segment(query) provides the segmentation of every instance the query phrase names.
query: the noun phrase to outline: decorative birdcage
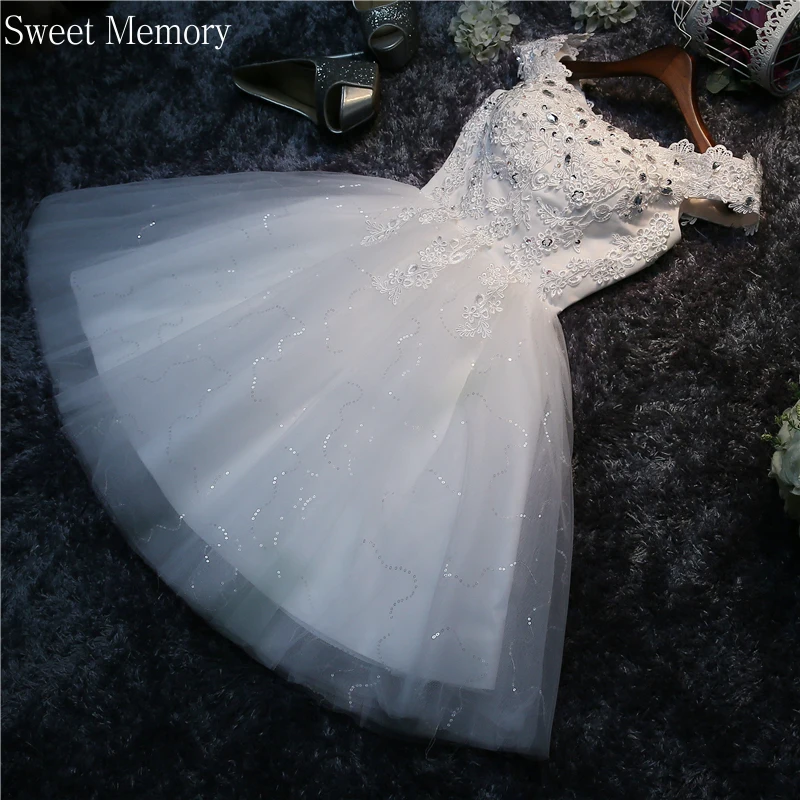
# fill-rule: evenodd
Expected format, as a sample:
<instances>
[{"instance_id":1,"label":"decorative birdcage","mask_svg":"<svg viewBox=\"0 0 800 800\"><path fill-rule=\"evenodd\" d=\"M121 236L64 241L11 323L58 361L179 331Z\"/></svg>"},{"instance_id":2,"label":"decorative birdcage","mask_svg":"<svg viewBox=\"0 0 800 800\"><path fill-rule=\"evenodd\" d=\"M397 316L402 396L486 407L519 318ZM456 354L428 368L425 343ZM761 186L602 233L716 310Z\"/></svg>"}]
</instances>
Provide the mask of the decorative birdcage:
<instances>
[{"instance_id":1,"label":"decorative birdcage","mask_svg":"<svg viewBox=\"0 0 800 800\"><path fill-rule=\"evenodd\" d=\"M726 66L776 95L785 95L800 86L800 0L672 0L675 23L693 49Z\"/></svg>"}]
</instances>

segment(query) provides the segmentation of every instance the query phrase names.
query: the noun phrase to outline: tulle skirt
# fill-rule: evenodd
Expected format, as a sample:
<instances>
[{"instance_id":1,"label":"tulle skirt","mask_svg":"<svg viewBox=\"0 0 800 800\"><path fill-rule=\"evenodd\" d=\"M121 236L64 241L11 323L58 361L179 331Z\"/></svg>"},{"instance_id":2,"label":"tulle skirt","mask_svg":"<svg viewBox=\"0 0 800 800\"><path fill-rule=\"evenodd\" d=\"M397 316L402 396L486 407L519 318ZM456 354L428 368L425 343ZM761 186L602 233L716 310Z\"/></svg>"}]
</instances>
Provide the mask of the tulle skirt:
<instances>
[{"instance_id":1,"label":"tulle skirt","mask_svg":"<svg viewBox=\"0 0 800 800\"><path fill-rule=\"evenodd\" d=\"M564 344L557 316L523 285L507 292L489 338L459 336L454 323L475 294L476 278L498 254L488 250L444 271L429 287L405 291L394 305L371 281L409 263L434 238L458 235L454 222L406 226L382 242L362 247L369 213L430 203L424 190L381 179L329 173L246 174L166 180L75 191L46 198L28 229L30 286L46 361L52 372L64 426L99 494L133 547L197 612L259 660L363 722L403 733L546 757L553 719L568 598L572 522L570 388Z\"/></svg>"}]
</instances>

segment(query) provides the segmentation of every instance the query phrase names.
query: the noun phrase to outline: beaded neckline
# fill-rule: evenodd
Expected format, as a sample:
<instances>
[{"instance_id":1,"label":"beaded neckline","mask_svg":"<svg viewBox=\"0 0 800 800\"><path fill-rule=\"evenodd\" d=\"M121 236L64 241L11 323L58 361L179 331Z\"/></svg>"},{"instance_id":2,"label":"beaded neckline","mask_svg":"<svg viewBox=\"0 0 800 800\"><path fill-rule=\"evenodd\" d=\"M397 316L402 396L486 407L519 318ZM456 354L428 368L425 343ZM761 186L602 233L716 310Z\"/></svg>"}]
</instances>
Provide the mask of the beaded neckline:
<instances>
[{"instance_id":1,"label":"beaded neckline","mask_svg":"<svg viewBox=\"0 0 800 800\"><path fill-rule=\"evenodd\" d=\"M579 53L579 46L591 38L591 34L567 34L525 43L514 48L519 60L519 75L523 80L518 86L528 85L539 89L546 95L548 87L557 87L560 83L562 91L574 93L585 106L586 131L590 130L596 135L608 134L626 143L619 147L624 154L633 157L637 151L651 158L658 153L665 159L685 159L688 155L693 168L715 173L738 164L735 176L742 188L750 187L753 191L745 191L739 200L728 201L727 205L736 213L759 213L760 207L761 166L749 153L737 158L725 145L716 145L700 153L692 142L685 138L666 146L653 139L632 137L627 131L606 121L600 113L594 110L594 103L586 97L581 87L571 83L572 73L563 59L574 60ZM733 182L729 179L721 179L729 191ZM588 142L598 141L585 137Z\"/></svg>"}]
</instances>

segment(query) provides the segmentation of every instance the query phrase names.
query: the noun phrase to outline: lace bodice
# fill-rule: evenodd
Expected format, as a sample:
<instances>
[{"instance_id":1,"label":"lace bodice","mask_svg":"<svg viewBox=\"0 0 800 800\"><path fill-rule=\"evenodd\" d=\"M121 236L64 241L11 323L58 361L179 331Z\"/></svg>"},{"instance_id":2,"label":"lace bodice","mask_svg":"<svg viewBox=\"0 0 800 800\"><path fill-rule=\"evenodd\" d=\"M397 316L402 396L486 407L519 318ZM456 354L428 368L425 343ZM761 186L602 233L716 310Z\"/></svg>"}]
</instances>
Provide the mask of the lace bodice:
<instances>
[{"instance_id":1,"label":"lace bodice","mask_svg":"<svg viewBox=\"0 0 800 800\"><path fill-rule=\"evenodd\" d=\"M592 108L561 59L574 57L584 36L568 35L527 43L517 48L521 81L512 90L496 90L470 118L446 163L422 191L424 203L388 216L368 218L364 246L383 241L408 224L456 223L458 236L435 236L414 262L374 279L374 286L396 303L404 289L427 288L442 270L484 251L491 256L491 264L477 275L480 285L473 305L465 307L459 334L489 336L491 316L501 310L503 295L511 284L528 284L546 304L559 309L648 265L680 239L681 203L690 197L721 202L748 222L757 221L760 208L760 167L752 157L738 158L721 145L699 154L686 139L666 147L651 139L637 140L602 119Z\"/></svg>"}]
</instances>

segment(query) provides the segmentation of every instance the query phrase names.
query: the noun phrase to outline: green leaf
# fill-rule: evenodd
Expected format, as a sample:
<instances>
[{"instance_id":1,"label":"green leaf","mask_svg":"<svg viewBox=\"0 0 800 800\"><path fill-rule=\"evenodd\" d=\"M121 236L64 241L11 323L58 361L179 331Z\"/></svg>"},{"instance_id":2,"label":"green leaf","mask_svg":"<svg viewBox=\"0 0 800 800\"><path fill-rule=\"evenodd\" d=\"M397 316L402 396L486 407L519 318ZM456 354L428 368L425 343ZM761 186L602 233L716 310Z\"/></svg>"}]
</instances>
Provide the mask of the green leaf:
<instances>
[{"instance_id":1,"label":"green leaf","mask_svg":"<svg viewBox=\"0 0 800 800\"><path fill-rule=\"evenodd\" d=\"M706 80L706 87L709 92L716 94L724 90L729 86L731 80L726 70L718 70L711 73Z\"/></svg>"}]
</instances>

